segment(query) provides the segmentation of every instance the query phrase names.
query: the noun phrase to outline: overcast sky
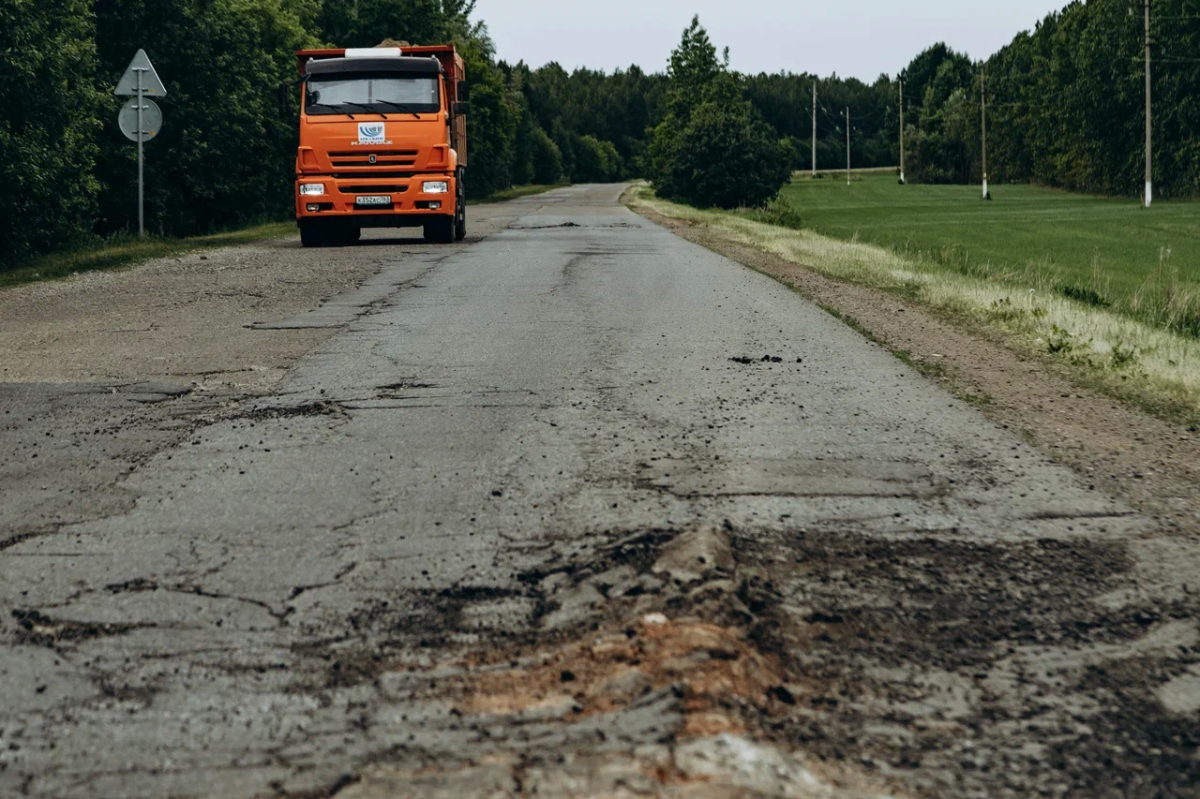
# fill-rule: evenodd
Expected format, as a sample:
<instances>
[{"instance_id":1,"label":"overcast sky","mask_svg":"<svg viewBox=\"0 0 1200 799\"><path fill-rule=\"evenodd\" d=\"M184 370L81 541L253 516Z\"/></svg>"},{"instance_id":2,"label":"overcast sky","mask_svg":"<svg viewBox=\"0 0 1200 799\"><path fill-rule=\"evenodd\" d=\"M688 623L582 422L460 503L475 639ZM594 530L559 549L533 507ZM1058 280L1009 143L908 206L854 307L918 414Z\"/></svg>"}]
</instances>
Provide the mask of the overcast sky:
<instances>
[{"instance_id":1,"label":"overcast sky","mask_svg":"<svg viewBox=\"0 0 1200 799\"><path fill-rule=\"evenodd\" d=\"M698 13L718 49L730 46L732 67L743 72L804 71L873 80L881 73L895 74L926 46L941 40L977 59L991 55L1020 31L1030 29L1049 12L1064 7L1066 0L790 0L519 0L477 0L477 16L487 22L500 58L513 62L521 60L535 67L555 60L569 70L579 66L609 70L636 64L650 72L661 71L692 15Z\"/></svg>"}]
</instances>

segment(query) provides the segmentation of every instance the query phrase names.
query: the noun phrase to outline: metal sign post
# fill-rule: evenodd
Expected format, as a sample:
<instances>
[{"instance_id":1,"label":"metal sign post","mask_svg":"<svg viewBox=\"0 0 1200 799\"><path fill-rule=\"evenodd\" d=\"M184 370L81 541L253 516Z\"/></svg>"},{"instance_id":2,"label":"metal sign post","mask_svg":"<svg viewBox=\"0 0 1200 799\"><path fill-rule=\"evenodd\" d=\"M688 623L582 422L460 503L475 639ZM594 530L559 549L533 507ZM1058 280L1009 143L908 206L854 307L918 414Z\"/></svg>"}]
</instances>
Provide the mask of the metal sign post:
<instances>
[{"instance_id":1,"label":"metal sign post","mask_svg":"<svg viewBox=\"0 0 1200 799\"><path fill-rule=\"evenodd\" d=\"M113 92L117 95L133 95L134 99L125 105L118 119L122 130L127 137L137 142L138 186L138 215L139 237L144 237L144 143L157 135L162 123L162 115L157 106L147 95L166 96L166 90L144 50L139 49ZM147 131L147 121L150 127Z\"/></svg>"},{"instance_id":2,"label":"metal sign post","mask_svg":"<svg viewBox=\"0 0 1200 799\"><path fill-rule=\"evenodd\" d=\"M143 68L137 68L137 142L138 150L137 154L138 174L138 206L139 238L144 238L144 137L143 114Z\"/></svg>"}]
</instances>

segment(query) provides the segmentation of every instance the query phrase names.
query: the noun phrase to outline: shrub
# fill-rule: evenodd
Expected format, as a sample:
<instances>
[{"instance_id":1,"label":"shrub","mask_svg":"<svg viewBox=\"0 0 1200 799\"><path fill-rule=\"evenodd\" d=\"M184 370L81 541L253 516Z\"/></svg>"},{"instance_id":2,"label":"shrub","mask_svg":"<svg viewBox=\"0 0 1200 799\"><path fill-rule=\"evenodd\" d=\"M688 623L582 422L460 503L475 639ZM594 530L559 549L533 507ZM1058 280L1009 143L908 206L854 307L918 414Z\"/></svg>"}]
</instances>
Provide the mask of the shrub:
<instances>
[{"instance_id":1,"label":"shrub","mask_svg":"<svg viewBox=\"0 0 1200 799\"><path fill-rule=\"evenodd\" d=\"M1112 304L1094 289L1084 287L1077 285L1062 285L1058 287L1058 292L1064 296L1075 301L1097 307L1107 307Z\"/></svg>"},{"instance_id":2,"label":"shrub","mask_svg":"<svg viewBox=\"0 0 1200 799\"><path fill-rule=\"evenodd\" d=\"M574 138L573 149L575 159L572 180L581 183L600 183L611 182L619 178L622 167L620 156L611 142L602 141L591 134Z\"/></svg>"},{"instance_id":3,"label":"shrub","mask_svg":"<svg viewBox=\"0 0 1200 799\"><path fill-rule=\"evenodd\" d=\"M784 199L778 197L766 205L759 208L749 209L744 212L745 216L756 221L796 230L803 229L802 216Z\"/></svg>"},{"instance_id":4,"label":"shrub","mask_svg":"<svg viewBox=\"0 0 1200 799\"><path fill-rule=\"evenodd\" d=\"M537 184L547 185L556 184L562 181L564 173L562 155L557 145L539 125L534 128L531 137L532 181Z\"/></svg>"}]
</instances>

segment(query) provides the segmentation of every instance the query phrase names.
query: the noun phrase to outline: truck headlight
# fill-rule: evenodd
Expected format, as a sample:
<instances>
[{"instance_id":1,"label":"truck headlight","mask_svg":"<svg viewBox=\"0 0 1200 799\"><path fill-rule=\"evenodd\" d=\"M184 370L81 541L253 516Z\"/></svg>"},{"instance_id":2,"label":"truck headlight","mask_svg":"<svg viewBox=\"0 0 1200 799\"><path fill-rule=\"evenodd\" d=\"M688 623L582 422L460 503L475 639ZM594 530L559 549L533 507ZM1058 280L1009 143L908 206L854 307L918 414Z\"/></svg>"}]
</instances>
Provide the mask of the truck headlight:
<instances>
[{"instance_id":1,"label":"truck headlight","mask_svg":"<svg viewBox=\"0 0 1200 799\"><path fill-rule=\"evenodd\" d=\"M304 196L317 196L325 194L325 188L324 184L314 183L308 184L300 184L300 194Z\"/></svg>"},{"instance_id":2,"label":"truck headlight","mask_svg":"<svg viewBox=\"0 0 1200 799\"><path fill-rule=\"evenodd\" d=\"M422 188L422 193L431 194L441 194L448 193L449 188L447 181L428 181L423 183Z\"/></svg>"}]
</instances>

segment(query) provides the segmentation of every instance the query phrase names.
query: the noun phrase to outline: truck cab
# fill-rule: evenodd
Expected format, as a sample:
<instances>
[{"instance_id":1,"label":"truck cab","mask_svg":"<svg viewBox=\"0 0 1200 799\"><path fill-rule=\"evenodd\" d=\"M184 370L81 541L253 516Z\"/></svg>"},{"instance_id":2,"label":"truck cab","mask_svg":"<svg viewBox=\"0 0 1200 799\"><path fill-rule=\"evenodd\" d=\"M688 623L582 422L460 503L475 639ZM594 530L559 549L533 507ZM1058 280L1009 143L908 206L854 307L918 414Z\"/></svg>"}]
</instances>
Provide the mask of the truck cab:
<instances>
[{"instance_id":1,"label":"truck cab","mask_svg":"<svg viewBox=\"0 0 1200 799\"><path fill-rule=\"evenodd\" d=\"M452 45L429 47L384 47L357 49L308 50L297 52L302 86L295 194L296 215L304 247L327 246L357 242L364 227L421 228L426 240L442 244L462 239L466 234L465 174L467 161L465 116L467 109L463 62Z\"/></svg>"}]
</instances>

